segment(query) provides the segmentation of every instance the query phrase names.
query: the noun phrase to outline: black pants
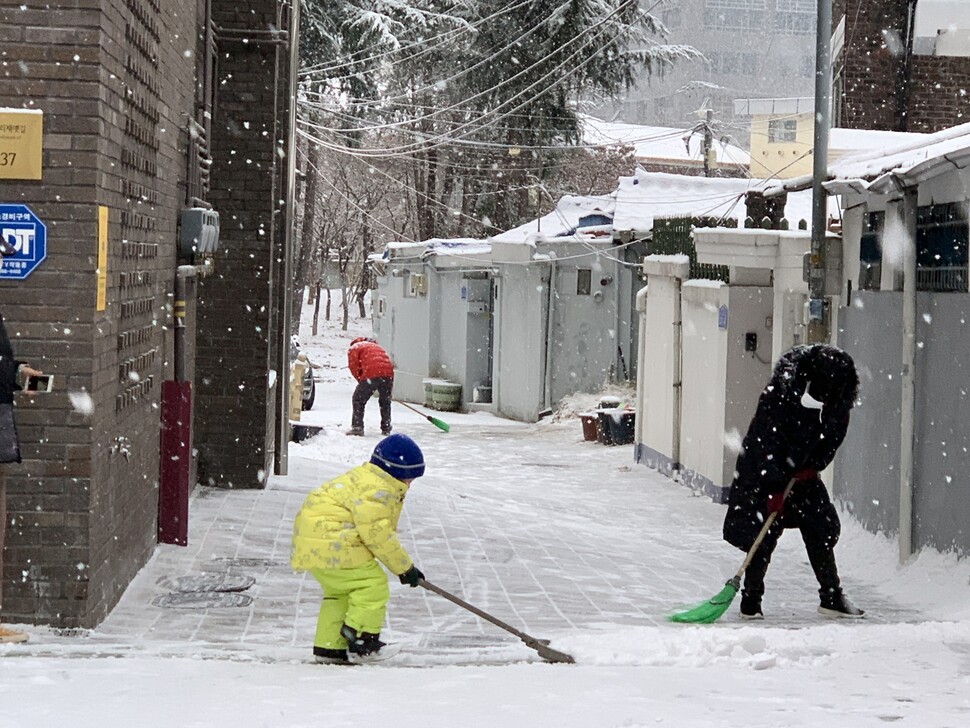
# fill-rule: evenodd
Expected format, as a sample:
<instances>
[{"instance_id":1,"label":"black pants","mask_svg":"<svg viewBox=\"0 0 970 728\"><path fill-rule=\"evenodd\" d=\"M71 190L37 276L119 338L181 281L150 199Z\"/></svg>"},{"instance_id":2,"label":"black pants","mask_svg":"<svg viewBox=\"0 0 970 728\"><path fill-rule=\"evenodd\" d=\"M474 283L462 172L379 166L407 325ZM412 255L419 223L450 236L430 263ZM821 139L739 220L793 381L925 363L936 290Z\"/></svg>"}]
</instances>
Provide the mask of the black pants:
<instances>
[{"instance_id":1,"label":"black pants","mask_svg":"<svg viewBox=\"0 0 970 728\"><path fill-rule=\"evenodd\" d=\"M352 428L363 430L365 405L375 391L378 393L382 432L391 431L391 401L393 385L393 378L375 378L359 381L352 398L353 407Z\"/></svg>"},{"instance_id":2,"label":"black pants","mask_svg":"<svg viewBox=\"0 0 970 728\"><path fill-rule=\"evenodd\" d=\"M841 594L840 580L834 553L834 545L812 528L801 528L800 530L809 560L819 584L819 594L823 605L836 598ZM742 598L760 600L765 590L765 578L771 557L783 529L774 523L745 572Z\"/></svg>"},{"instance_id":3,"label":"black pants","mask_svg":"<svg viewBox=\"0 0 970 728\"><path fill-rule=\"evenodd\" d=\"M837 512L829 499L821 480L807 483L799 483L788 498L783 512L769 530L745 572L742 598L760 600L765 590L765 577L773 552L784 529L798 529L801 534L809 560L818 582L821 602L825 605L841 596L840 580L833 549L840 538L841 526Z\"/></svg>"}]
</instances>

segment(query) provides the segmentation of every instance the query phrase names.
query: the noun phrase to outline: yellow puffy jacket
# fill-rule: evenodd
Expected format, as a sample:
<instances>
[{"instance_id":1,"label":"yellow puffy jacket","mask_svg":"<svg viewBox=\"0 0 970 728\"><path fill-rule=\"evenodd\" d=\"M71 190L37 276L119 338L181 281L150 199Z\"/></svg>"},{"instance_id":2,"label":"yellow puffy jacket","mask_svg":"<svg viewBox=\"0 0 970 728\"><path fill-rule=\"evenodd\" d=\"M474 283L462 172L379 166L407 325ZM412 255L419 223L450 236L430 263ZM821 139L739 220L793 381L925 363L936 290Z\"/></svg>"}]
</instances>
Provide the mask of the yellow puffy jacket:
<instances>
[{"instance_id":1,"label":"yellow puffy jacket","mask_svg":"<svg viewBox=\"0 0 970 728\"><path fill-rule=\"evenodd\" d=\"M408 486L371 463L365 463L324 484L308 495L295 519L291 563L294 570L355 568L362 565L376 557L391 572L398 575L408 570L414 563L398 541L396 530Z\"/></svg>"}]
</instances>

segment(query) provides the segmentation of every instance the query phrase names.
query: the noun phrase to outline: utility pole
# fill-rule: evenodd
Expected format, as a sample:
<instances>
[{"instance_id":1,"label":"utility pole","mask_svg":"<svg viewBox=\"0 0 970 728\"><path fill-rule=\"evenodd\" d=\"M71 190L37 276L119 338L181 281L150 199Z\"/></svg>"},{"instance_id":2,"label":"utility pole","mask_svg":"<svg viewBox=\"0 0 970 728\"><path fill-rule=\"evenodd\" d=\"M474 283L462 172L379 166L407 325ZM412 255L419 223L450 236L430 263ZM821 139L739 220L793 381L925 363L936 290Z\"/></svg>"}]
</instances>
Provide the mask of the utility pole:
<instances>
[{"instance_id":1,"label":"utility pole","mask_svg":"<svg viewBox=\"0 0 970 728\"><path fill-rule=\"evenodd\" d=\"M827 214L827 199L823 184L826 180L828 172L827 165L832 88L831 79L831 50L832 0L817 0L816 61L814 139L813 151L812 220L811 247L809 271L809 289L810 293L809 310L808 339L810 343L826 343L829 337L825 296Z\"/></svg>"},{"instance_id":2,"label":"utility pole","mask_svg":"<svg viewBox=\"0 0 970 728\"><path fill-rule=\"evenodd\" d=\"M713 109L707 107L704 127L703 148L703 155L704 173L705 177L710 177L713 165L712 161L713 131Z\"/></svg>"}]
</instances>

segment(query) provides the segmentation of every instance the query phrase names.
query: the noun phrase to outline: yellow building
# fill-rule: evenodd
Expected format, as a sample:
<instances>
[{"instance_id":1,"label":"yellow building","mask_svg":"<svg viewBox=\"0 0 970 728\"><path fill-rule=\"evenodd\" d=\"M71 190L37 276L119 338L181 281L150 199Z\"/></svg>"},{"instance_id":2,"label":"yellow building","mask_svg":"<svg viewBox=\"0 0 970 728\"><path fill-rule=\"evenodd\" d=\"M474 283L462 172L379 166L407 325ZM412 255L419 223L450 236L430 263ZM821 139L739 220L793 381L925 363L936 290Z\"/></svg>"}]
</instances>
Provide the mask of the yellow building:
<instances>
[{"instance_id":1,"label":"yellow building","mask_svg":"<svg viewBox=\"0 0 970 728\"><path fill-rule=\"evenodd\" d=\"M785 179L812 175L813 171L814 120L814 100L810 98L789 98L785 99L744 99L735 101L735 117L750 119L750 156L749 169L751 177ZM829 133L828 156L829 164L851 155L871 150L895 146L922 139L925 135L920 133L854 129L832 128Z\"/></svg>"},{"instance_id":2,"label":"yellow building","mask_svg":"<svg viewBox=\"0 0 970 728\"><path fill-rule=\"evenodd\" d=\"M811 174L813 168L814 102L812 98L784 98L780 99L741 99L734 102L735 118L750 118L750 173L753 178L774 178L785 179Z\"/></svg>"}]
</instances>

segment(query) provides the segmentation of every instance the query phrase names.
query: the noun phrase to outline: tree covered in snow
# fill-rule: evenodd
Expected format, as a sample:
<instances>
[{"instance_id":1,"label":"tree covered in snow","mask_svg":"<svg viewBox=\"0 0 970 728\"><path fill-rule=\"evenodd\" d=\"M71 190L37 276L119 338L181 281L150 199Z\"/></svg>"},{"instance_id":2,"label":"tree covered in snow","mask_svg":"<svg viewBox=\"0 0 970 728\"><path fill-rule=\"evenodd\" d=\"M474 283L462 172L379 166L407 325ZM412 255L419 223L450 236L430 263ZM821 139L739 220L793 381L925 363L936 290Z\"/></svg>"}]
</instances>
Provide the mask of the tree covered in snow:
<instances>
[{"instance_id":1,"label":"tree covered in snow","mask_svg":"<svg viewBox=\"0 0 970 728\"><path fill-rule=\"evenodd\" d=\"M695 56L693 49L663 44L664 27L632 0L304 0L300 102L301 132L309 144L308 154L345 155L367 179L392 178L399 200L394 221L370 219L369 233L384 227L402 229L402 239L488 235L515 226L547 209L561 193L600 193L612 190L617 175L630 172L629 157L579 149L577 111L589 99L618 96L645 74L657 74L679 59Z\"/></svg>"}]
</instances>

